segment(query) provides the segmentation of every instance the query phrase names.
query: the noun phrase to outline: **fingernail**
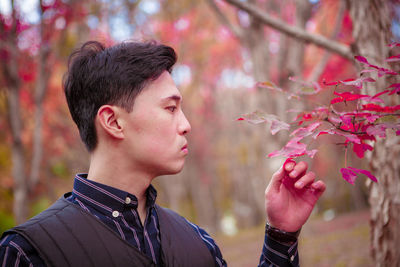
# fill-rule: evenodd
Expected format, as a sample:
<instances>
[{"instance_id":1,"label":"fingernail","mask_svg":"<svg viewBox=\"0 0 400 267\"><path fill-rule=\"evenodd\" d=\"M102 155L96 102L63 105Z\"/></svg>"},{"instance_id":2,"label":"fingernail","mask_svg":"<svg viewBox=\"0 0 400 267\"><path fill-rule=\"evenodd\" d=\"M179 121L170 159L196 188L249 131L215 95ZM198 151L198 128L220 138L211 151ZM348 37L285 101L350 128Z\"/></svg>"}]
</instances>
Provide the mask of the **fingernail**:
<instances>
[{"instance_id":1,"label":"fingernail","mask_svg":"<svg viewBox=\"0 0 400 267\"><path fill-rule=\"evenodd\" d=\"M303 182L298 181L297 183L296 181L296 187L298 188L302 188L303 186Z\"/></svg>"},{"instance_id":2,"label":"fingernail","mask_svg":"<svg viewBox=\"0 0 400 267\"><path fill-rule=\"evenodd\" d=\"M296 177L297 175L297 170L296 172L295 170L291 172L290 175L292 177Z\"/></svg>"},{"instance_id":3,"label":"fingernail","mask_svg":"<svg viewBox=\"0 0 400 267\"><path fill-rule=\"evenodd\" d=\"M292 165L294 164L289 163L285 165L285 169L286 171L290 171L293 167Z\"/></svg>"}]
</instances>

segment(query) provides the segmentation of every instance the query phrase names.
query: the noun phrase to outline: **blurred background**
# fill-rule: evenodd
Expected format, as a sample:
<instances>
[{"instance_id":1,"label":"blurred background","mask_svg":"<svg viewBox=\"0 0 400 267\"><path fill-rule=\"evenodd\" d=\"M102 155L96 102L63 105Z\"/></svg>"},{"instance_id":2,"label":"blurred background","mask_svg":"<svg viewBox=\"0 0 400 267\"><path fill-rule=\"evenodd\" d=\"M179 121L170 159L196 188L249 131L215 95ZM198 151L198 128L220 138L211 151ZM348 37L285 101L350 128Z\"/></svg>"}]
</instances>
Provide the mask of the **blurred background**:
<instances>
[{"instance_id":1,"label":"blurred background","mask_svg":"<svg viewBox=\"0 0 400 267\"><path fill-rule=\"evenodd\" d=\"M203 0L85 0L0 0L0 233L45 209L63 193L71 190L75 173L87 172L89 155L80 140L78 132L69 114L61 86L62 75L66 70L68 55L86 40L97 40L109 45L125 40L156 40L171 46L177 51L178 61L173 72L173 77L184 98L184 110L193 128L189 136L190 151L184 170L178 175L158 178L153 182L159 193L158 202L175 210L213 234L230 266L255 266L263 245L265 217L263 195L272 173L278 169L285 159L281 158L267 158L267 154L282 147L288 140L288 133L283 131L271 136L266 124L253 125L235 120L244 114L260 109L291 123L297 114L286 110L313 108L317 105L327 105L332 91L304 99L289 99L283 94L256 86L256 82L269 81L286 90L295 90L300 84L289 81L290 76L300 80L321 82L356 77L357 72L352 62L343 56L311 44L307 44L266 26L246 13L223 1ZM342 179L338 169L344 165L344 149L328 137L310 146L320 149L313 160L305 158L320 179L326 182L327 190L317 207L310 221L304 228L300 243L302 266L366 266L370 265L369 254L368 200L364 177L359 179L353 187ZM354 41L352 23L345 1L335 0L248 0L272 17L299 28L348 45ZM392 31L396 39L400 36L399 5L392 2ZM355 156L348 155L348 160L354 167L369 168Z\"/></svg>"}]
</instances>

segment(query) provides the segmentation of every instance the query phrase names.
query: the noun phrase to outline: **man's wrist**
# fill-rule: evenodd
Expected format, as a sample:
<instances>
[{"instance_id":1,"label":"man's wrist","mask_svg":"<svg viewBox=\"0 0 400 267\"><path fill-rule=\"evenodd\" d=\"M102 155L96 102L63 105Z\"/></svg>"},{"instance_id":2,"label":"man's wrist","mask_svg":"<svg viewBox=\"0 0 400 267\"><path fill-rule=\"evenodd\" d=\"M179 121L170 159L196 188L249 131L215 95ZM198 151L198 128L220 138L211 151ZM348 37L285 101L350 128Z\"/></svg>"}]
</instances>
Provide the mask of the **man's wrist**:
<instances>
[{"instance_id":1,"label":"man's wrist","mask_svg":"<svg viewBox=\"0 0 400 267\"><path fill-rule=\"evenodd\" d=\"M292 245L292 244L296 243L301 230L301 229L295 232L287 232L278 228L276 228L267 223L266 224L266 232L267 236L272 238L277 241L280 242Z\"/></svg>"}]
</instances>

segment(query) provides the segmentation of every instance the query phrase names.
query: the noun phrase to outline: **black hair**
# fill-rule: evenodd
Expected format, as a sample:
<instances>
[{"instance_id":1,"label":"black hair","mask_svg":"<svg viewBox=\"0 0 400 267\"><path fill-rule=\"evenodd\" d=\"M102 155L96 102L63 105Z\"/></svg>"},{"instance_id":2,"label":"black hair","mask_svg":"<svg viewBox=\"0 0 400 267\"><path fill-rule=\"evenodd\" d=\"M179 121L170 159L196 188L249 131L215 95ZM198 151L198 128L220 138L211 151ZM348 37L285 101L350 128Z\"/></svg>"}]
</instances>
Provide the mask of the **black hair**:
<instances>
[{"instance_id":1,"label":"black hair","mask_svg":"<svg viewBox=\"0 0 400 267\"><path fill-rule=\"evenodd\" d=\"M66 98L71 115L79 130L80 136L86 147L89 151L93 151L97 145L97 136L95 126L95 118L99 108L103 105L107 104L114 105L124 108L126 111L131 112L136 97L146 85L147 83L155 80L165 71L171 72L177 58L175 51L171 47L154 42L156 41L146 42L123 42L110 47L105 47L102 43L95 41L88 41L70 55L68 63L68 70L65 74L63 80L63 86Z\"/></svg>"}]
</instances>

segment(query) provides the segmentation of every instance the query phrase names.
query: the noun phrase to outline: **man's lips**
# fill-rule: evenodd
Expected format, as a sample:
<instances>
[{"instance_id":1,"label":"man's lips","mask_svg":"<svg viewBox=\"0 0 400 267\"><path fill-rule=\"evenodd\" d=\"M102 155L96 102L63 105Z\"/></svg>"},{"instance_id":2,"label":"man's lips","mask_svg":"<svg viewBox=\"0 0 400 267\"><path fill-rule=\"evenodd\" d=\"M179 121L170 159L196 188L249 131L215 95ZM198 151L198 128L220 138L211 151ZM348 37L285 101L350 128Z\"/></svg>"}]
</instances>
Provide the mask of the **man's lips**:
<instances>
[{"instance_id":1,"label":"man's lips","mask_svg":"<svg viewBox=\"0 0 400 267\"><path fill-rule=\"evenodd\" d=\"M186 144L180 149L183 151L187 153L188 153L188 145Z\"/></svg>"}]
</instances>

